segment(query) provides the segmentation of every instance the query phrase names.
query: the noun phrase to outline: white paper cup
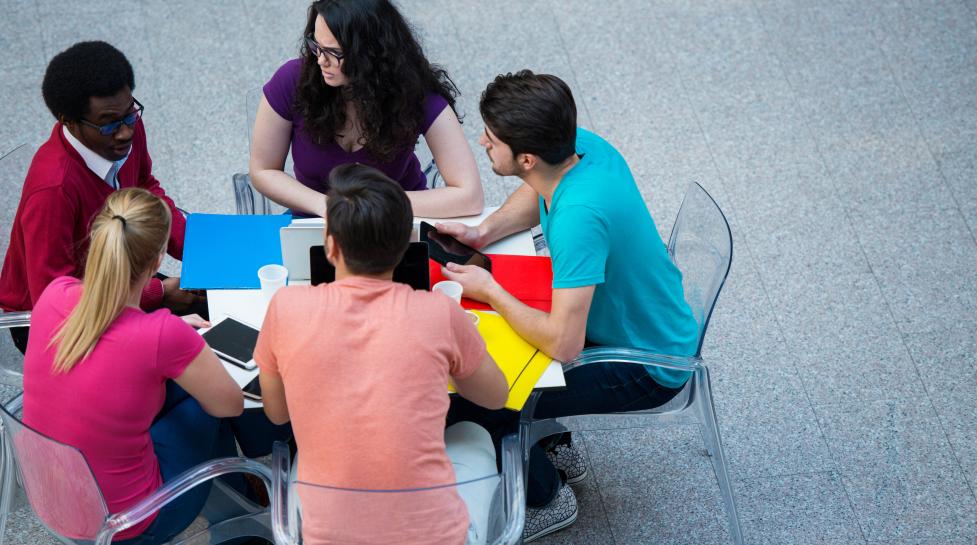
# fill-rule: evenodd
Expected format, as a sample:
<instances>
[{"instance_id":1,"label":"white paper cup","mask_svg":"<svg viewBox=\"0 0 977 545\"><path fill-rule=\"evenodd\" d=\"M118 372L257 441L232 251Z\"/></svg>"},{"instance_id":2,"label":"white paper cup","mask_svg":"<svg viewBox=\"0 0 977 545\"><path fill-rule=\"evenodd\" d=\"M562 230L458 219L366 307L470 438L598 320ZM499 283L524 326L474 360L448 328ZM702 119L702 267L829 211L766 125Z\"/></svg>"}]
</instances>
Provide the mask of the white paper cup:
<instances>
[{"instance_id":1,"label":"white paper cup","mask_svg":"<svg viewBox=\"0 0 977 545\"><path fill-rule=\"evenodd\" d=\"M462 297L463 288L461 284L455 281L445 280L437 283L432 287L432 291L440 292L456 301L459 305Z\"/></svg>"},{"instance_id":2,"label":"white paper cup","mask_svg":"<svg viewBox=\"0 0 977 545\"><path fill-rule=\"evenodd\" d=\"M258 269L258 275L262 293L268 302L276 291L287 284L288 272L287 268L281 265L273 264L269 264Z\"/></svg>"}]
</instances>

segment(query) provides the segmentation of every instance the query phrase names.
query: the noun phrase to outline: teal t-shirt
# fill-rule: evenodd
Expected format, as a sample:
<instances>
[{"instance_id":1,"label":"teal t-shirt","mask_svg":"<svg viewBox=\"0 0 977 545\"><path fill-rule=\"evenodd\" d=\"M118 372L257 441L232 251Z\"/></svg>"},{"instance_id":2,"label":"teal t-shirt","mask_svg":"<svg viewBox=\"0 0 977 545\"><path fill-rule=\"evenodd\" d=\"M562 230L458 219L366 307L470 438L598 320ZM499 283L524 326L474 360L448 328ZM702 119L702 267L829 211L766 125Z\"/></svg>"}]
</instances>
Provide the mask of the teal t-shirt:
<instances>
[{"instance_id":1,"label":"teal t-shirt","mask_svg":"<svg viewBox=\"0 0 977 545\"><path fill-rule=\"evenodd\" d=\"M615 148L594 133L577 128L576 152L582 158L563 178L556 187L549 210L539 198L541 225L552 259L554 289L596 286L587 322L586 335L590 342L602 345L640 348L670 355L689 356L695 354L698 346L698 326L684 298L681 273L671 261L625 160ZM691 373L648 368L655 381L666 387L681 387L688 379Z\"/></svg>"}]
</instances>

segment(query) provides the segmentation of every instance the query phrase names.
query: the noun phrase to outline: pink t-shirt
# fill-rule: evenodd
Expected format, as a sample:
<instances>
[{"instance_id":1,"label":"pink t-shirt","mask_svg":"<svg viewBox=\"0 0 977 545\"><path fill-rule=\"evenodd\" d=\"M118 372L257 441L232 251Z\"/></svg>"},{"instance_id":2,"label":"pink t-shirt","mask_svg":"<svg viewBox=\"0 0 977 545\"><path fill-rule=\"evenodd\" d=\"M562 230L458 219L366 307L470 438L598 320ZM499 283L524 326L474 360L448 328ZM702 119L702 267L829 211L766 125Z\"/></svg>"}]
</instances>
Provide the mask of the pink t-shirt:
<instances>
[{"instance_id":1,"label":"pink t-shirt","mask_svg":"<svg viewBox=\"0 0 977 545\"><path fill-rule=\"evenodd\" d=\"M165 380L180 376L205 345L201 336L182 320L164 309L148 313L128 306L102 335L91 354L66 373L52 373L56 346L48 347L49 342L80 299L83 284L77 278L61 277L53 281L44 291L33 309L30 334L24 364L24 422L41 433L79 449L85 455L112 514L121 511L147 496L163 483L149 430L165 399ZM156 515L115 537L119 540L141 534ZM44 521L56 527L56 521Z\"/></svg>"},{"instance_id":2,"label":"pink t-shirt","mask_svg":"<svg viewBox=\"0 0 977 545\"><path fill-rule=\"evenodd\" d=\"M327 285L287 287L278 291L270 303L254 354L262 373L282 377L289 412L299 451L298 480L334 487L393 490L453 484L456 478L445 451L444 430L449 401L447 386L449 377L465 378L473 374L486 356L485 343L460 306L441 294L417 291L404 284L361 277L349 277ZM459 497L453 493L441 495L436 507L424 506L431 516L414 522L416 527L427 527L434 535L462 537L467 527L467 512ZM303 500L303 532L307 540L317 543L316 528L330 525L328 518L338 521L336 504L343 505L342 494L321 493L317 508ZM300 497L309 500L311 495L300 492Z\"/></svg>"}]
</instances>

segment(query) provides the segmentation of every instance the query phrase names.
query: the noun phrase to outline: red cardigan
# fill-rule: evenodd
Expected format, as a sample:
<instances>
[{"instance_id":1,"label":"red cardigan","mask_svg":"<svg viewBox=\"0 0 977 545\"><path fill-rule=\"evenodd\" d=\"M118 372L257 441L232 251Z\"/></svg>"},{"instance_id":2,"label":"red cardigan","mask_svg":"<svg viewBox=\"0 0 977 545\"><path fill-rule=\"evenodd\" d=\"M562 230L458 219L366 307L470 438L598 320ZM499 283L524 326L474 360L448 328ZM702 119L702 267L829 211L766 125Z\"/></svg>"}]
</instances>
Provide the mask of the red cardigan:
<instances>
[{"instance_id":1,"label":"red cardigan","mask_svg":"<svg viewBox=\"0 0 977 545\"><path fill-rule=\"evenodd\" d=\"M10 311L31 310L48 283L59 276L73 276L81 279L87 254L90 222L114 190L90 170L75 149L63 138L62 125L59 121L54 126L50 138L36 151L25 180L0 278L0 308ZM182 257L186 221L152 174L152 162L147 150L145 129L140 119L135 126L130 155L117 175L120 188L141 187L162 198L171 209L173 218L168 253L179 261ZM154 279L143 293L142 307L148 309L159 307L162 301L162 284Z\"/></svg>"}]
</instances>

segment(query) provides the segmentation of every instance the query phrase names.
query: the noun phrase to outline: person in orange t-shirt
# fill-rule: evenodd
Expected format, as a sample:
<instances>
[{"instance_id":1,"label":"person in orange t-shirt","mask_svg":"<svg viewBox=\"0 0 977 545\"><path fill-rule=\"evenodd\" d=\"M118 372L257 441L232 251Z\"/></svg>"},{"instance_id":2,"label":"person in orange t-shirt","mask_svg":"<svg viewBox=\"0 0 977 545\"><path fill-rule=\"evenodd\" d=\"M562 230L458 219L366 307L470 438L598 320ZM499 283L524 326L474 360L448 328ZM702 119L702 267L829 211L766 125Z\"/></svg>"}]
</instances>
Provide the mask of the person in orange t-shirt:
<instances>
[{"instance_id":1,"label":"person in orange t-shirt","mask_svg":"<svg viewBox=\"0 0 977 545\"><path fill-rule=\"evenodd\" d=\"M494 447L487 432L471 423L460 423L461 429L443 429L449 404L447 385L451 379L461 397L488 408L501 409L508 395L506 380L487 350L476 328L458 304L439 293L412 290L408 285L392 282L392 272L408 247L414 213L403 189L379 171L363 165L350 164L335 168L330 177L325 242L327 257L336 269L336 281L318 286L289 286L278 291L270 302L254 355L258 364L265 412L274 423L292 422L299 453L298 481L321 487L299 487L305 543L344 542L374 542L395 536L398 543L465 543L469 519L490 506L467 506L452 488L418 503L419 496L403 495L405 502L391 503L389 494L359 495L328 492L336 488L378 490L429 488L452 484L463 475L480 477L497 472ZM377 498L368 507L387 514L373 518L356 499ZM467 445L445 444L456 436ZM411 510L406 518L389 510ZM453 450L468 453L452 459Z\"/></svg>"}]
</instances>

